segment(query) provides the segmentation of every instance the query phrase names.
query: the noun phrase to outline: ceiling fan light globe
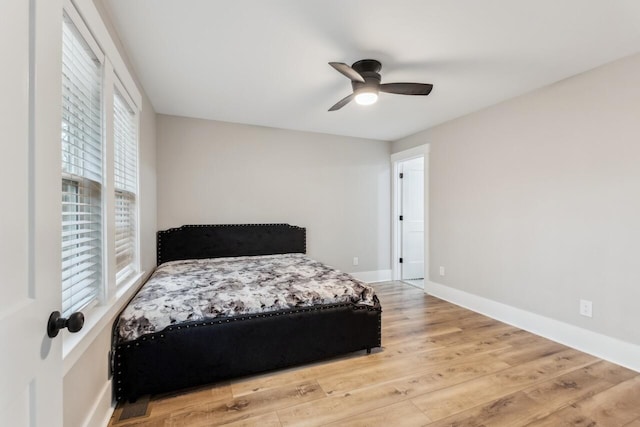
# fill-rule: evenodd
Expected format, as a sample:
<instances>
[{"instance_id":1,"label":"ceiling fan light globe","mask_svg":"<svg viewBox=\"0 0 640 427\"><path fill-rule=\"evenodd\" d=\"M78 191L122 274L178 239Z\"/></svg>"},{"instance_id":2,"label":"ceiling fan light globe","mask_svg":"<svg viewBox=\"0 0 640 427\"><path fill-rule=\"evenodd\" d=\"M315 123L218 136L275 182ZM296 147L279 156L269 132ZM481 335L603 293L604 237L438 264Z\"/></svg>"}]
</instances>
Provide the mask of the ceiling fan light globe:
<instances>
[{"instance_id":1,"label":"ceiling fan light globe","mask_svg":"<svg viewBox=\"0 0 640 427\"><path fill-rule=\"evenodd\" d=\"M378 94L374 92L370 92L364 91L366 92L361 92L356 95L355 98L356 103L360 105L369 105L373 104L377 101L378 97Z\"/></svg>"}]
</instances>

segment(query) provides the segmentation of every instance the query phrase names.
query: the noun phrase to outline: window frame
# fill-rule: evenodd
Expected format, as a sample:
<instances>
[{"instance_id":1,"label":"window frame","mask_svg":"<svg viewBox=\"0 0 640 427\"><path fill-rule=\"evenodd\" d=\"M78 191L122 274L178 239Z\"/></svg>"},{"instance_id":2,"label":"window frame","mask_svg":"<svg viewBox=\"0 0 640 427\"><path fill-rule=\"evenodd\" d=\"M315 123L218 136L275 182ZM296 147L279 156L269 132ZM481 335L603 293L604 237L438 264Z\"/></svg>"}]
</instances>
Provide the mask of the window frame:
<instances>
[{"instance_id":1,"label":"window frame","mask_svg":"<svg viewBox=\"0 0 640 427\"><path fill-rule=\"evenodd\" d=\"M138 109L122 83L116 76L114 81L112 98L115 103L115 97L118 96L122 99L132 114L132 121L134 126L135 164L135 185L132 191L118 188L115 184L114 178L114 217L117 206L115 193L121 192L133 196L134 209L133 216L134 227L133 232L134 239L133 246L133 260L129 265L133 271L120 279L117 275L119 272L116 266L116 287L126 286L132 276L136 276L141 270L140 259L140 205L139 201L140 177L140 169L139 165L140 151L139 134L140 136L140 110ZM113 147L115 150L115 132L114 130ZM116 164L114 155L113 168L115 173L115 168ZM117 231L116 225L114 223L114 237ZM115 117L115 104L112 109ZM115 128L115 119L111 123Z\"/></svg>"},{"instance_id":2,"label":"window frame","mask_svg":"<svg viewBox=\"0 0 640 427\"><path fill-rule=\"evenodd\" d=\"M62 306L63 315L67 316L76 311L89 311L96 305L104 302L104 289L106 285L105 268L105 209L104 191L105 185L105 140L104 91L105 57L76 10L72 8L64 8L62 13L61 42L64 36L62 36L63 28L69 22L74 28L75 35L80 37L82 42L92 53L99 65L98 74L100 89L99 109L100 131L97 142L100 148L100 166L99 177L87 177L88 169L83 166L72 167L73 171L65 171L61 165L62 172L60 177L62 186L66 180L76 185L78 197L80 197L80 190L91 193L98 192L100 224L99 228L100 238L98 281L97 288L88 302L81 305L67 307L69 311ZM61 69L61 80L63 71L62 60L64 56L64 43L62 43ZM69 298L65 298L64 286L62 292L63 302ZM81 163L85 163L85 155L81 154ZM90 147L96 143L87 142L86 147ZM83 146L81 152L85 154L88 150ZM63 115L60 122L64 123ZM61 237L65 235L63 230ZM69 141L67 145L72 146ZM71 154L70 157L77 157ZM78 170L83 170L82 174ZM65 153L61 152L61 156Z\"/></svg>"},{"instance_id":3,"label":"window frame","mask_svg":"<svg viewBox=\"0 0 640 427\"><path fill-rule=\"evenodd\" d=\"M82 330L74 334L64 333L62 346L64 371L68 372L81 357L92 341L108 328L116 315L133 295L146 275L141 266L141 231L139 226L136 227L136 263L137 273L129 276L120 286L116 286L115 267L115 213L113 99L116 88L127 101L129 107L135 112L137 161L136 168L137 181L135 214L136 224L140 224L140 121L142 110L142 96L92 0L64 0L60 14L60 43L62 43L62 21L65 13L102 63L102 97L101 101L103 126L102 136L103 158L102 204L103 224L103 255L103 288L97 300L82 310L85 316L85 324ZM60 61L60 73L63 65Z\"/></svg>"}]
</instances>

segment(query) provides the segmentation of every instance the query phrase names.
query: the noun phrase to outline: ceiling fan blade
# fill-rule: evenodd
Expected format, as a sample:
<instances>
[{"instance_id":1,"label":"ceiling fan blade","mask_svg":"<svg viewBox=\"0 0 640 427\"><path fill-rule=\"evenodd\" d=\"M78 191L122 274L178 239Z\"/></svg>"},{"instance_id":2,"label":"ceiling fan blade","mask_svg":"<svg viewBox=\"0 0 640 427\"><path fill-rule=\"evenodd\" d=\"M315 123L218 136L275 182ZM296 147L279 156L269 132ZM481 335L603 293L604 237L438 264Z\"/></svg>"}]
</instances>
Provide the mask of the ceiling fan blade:
<instances>
[{"instance_id":1,"label":"ceiling fan blade","mask_svg":"<svg viewBox=\"0 0 640 427\"><path fill-rule=\"evenodd\" d=\"M328 110L329 111L335 111L340 109L350 102L354 97L356 95L352 93L339 101Z\"/></svg>"},{"instance_id":2,"label":"ceiling fan blade","mask_svg":"<svg viewBox=\"0 0 640 427\"><path fill-rule=\"evenodd\" d=\"M379 85L379 91L388 93L406 95L428 95L431 91L433 87L433 84L411 83L387 83Z\"/></svg>"},{"instance_id":3,"label":"ceiling fan blade","mask_svg":"<svg viewBox=\"0 0 640 427\"><path fill-rule=\"evenodd\" d=\"M365 81L361 75L348 65L344 63L336 62L329 62L329 66L330 65L338 71L350 79L350 80L364 83Z\"/></svg>"}]
</instances>

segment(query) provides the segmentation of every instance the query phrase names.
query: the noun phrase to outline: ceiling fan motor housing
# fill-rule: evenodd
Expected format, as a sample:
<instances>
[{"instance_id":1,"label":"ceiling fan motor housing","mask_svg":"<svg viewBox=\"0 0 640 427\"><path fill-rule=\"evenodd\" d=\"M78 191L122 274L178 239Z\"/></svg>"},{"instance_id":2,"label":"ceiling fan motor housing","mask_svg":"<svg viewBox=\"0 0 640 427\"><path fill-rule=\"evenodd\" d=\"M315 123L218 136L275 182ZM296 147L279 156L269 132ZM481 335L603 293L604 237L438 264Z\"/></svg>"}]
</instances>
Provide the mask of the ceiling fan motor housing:
<instances>
[{"instance_id":1,"label":"ceiling fan motor housing","mask_svg":"<svg viewBox=\"0 0 640 427\"><path fill-rule=\"evenodd\" d=\"M379 73L381 69L381 64L379 61L371 59L364 59L366 60L361 60L354 63L351 68L356 71L364 78L365 82L351 81L352 86L354 93L356 93L366 88L369 91L373 91L378 92L378 87L381 82L381 77Z\"/></svg>"},{"instance_id":2,"label":"ceiling fan motor housing","mask_svg":"<svg viewBox=\"0 0 640 427\"><path fill-rule=\"evenodd\" d=\"M360 60L352 64L352 68L356 71L361 74L364 72L371 72L378 73L381 69L381 64L379 61L371 59L363 59L365 60Z\"/></svg>"}]
</instances>

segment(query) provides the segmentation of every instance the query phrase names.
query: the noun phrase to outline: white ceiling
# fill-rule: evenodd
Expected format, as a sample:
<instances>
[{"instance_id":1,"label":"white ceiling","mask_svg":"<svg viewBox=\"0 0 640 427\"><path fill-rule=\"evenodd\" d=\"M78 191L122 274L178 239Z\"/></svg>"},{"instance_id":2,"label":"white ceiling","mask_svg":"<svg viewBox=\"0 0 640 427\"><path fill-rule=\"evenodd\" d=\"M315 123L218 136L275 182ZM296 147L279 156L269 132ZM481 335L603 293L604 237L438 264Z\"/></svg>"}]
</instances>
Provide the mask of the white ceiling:
<instances>
[{"instance_id":1,"label":"white ceiling","mask_svg":"<svg viewBox=\"0 0 640 427\"><path fill-rule=\"evenodd\" d=\"M640 0L224 0L103 0L153 107L158 113L385 140L396 140L435 125L640 51ZM335 113L326 110L351 91L349 80L326 64L331 61L350 63L369 57L382 62L382 82L410 81L435 84L432 93L426 97L382 94L377 104L366 107L351 103Z\"/></svg>"}]
</instances>

